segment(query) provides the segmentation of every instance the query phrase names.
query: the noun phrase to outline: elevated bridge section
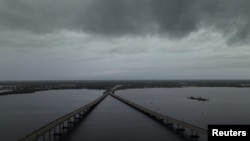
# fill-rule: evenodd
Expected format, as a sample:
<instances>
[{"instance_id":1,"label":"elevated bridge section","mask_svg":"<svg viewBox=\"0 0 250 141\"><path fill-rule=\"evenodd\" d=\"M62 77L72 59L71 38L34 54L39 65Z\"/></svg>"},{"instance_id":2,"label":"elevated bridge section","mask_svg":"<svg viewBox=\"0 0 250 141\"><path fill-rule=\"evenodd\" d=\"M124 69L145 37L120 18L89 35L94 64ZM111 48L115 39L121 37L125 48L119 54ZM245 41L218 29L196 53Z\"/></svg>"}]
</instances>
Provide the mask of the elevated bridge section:
<instances>
[{"instance_id":1,"label":"elevated bridge section","mask_svg":"<svg viewBox=\"0 0 250 141\"><path fill-rule=\"evenodd\" d=\"M84 116L86 116L88 112L89 112L99 103L109 94L106 94L101 96L92 102L78 109L59 118L58 119L51 122L37 130L33 132L21 139L19 140L22 141L32 141L43 140L43 141L47 140L51 140L55 138L57 136L61 137L64 131L69 129L75 127L73 126L77 124L77 121L81 120Z\"/></svg>"},{"instance_id":2,"label":"elevated bridge section","mask_svg":"<svg viewBox=\"0 0 250 141\"><path fill-rule=\"evenodd\" d=\"M201 134L207 135L208 133L209 132L205 129L199 127L174 118L161 114L146 108L130 101L114 94L112 93L110 93L111 96L126 104L139 111L147 115L163 124L171 127L175 126L178 132L182 132L186 130L184 129L189 129L191 132L190 137L193 138L197 138L199 137L198 133Z\"/></svg>"}]
</instances>

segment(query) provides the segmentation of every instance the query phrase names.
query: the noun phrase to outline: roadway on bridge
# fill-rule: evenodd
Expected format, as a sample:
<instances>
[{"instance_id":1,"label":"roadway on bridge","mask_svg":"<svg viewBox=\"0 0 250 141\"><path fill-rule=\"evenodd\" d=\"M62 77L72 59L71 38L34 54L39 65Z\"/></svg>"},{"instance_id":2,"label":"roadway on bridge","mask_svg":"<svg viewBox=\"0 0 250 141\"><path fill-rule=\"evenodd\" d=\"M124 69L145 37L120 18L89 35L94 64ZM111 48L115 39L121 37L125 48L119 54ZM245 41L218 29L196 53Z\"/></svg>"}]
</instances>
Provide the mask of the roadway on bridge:
<instances>
[{"instance_id":1,"label":"roadway on bridge","mask_svg":"<svg viewBox=\"0 0 250 141\"><path fill-rule=\"evenodd\" d=\"M76 130L67 136L63 141L77 141L81 140L92 141L108 140L127 141L136 141L140 140L147 141L155 141L153 140L161 141L172 140L176 141L180 141L187 140L182 137L175 134L175 133L159 124L145 115L126 105L117 100L110 96L108 96L86 117L84 121L80 123Z\"/></svg>"}]
</instances>

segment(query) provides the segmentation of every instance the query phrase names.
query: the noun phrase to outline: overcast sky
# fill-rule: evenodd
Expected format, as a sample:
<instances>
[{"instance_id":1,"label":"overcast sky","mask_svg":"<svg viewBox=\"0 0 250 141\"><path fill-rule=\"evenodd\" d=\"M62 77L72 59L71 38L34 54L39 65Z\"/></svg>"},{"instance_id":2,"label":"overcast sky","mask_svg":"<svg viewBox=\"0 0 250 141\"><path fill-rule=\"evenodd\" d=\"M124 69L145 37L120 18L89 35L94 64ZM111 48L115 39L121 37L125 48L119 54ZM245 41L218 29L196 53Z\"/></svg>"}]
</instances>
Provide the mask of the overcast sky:
<instances>
[{"instance_id":1,"label":"overcast sky","mask_svg":"<svg viewBox=\"0 0 250 141\"><path fill-rule=\"evenodd\" d=\"M250 0L0 0L0 80L64 80L131 79L250 79Z\"/></svg>"}]
</instances>

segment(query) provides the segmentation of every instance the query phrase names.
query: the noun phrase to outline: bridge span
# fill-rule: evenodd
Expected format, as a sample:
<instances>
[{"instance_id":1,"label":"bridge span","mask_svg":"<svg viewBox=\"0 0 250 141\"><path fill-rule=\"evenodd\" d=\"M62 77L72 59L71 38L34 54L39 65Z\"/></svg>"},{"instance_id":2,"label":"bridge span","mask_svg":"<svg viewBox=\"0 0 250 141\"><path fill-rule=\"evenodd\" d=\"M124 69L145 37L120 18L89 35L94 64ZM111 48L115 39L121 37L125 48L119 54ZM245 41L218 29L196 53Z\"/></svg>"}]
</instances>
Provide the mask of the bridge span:
<instances>
[{"instance_id":1,"label":"bridge span","mask_svg":"<svg viewBox=\"0 0 250 141\"><path fill-rule=\"evenodd\" d=\"M114 94L115 93L109 93L111 96L126 104L139 111L147 115L163 124L168 126L173 127L175 123L176 128L178 132L182 132L186 130L184 129L190 129L191 133L190 137L193 138L197 138L199 137L198 133L200 133L206 135L208 134L207 130L191 124L187 123L183 121L178 120L174 118L161 114L151 110L139 105L132 102L119 96Z\"/></svg>"},{"instance_id":2,"label":"bridge span","mask_svg":"<svg viewBox=\"0 0 250 141\"><path fill-rule=\"evenodd\" d=\"M58 136L61 137L64 131L65 130L69 130L70 128L71 127L75 125L77 121L81 120L81 119L104 99L108 94L104 94L92 102L78 109L59 118L58 119L51 122L37 130L33 132L18 141L34 141L41 140L45 141L47 139L50 141L54 137Z\"/></svg>"}]
</instances>

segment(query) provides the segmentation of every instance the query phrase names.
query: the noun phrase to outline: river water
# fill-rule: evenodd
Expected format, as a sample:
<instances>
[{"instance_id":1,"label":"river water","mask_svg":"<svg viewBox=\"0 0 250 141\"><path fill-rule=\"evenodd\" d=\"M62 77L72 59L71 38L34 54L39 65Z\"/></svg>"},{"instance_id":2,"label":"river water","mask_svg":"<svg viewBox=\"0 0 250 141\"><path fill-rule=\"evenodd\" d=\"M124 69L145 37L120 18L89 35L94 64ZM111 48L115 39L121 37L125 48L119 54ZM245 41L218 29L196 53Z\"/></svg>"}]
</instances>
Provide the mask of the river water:
<instances>
[{"instance_id":1,"label":"river water","mask_svg":"<svg viewBox=\"0 0 250 141\"><path fill-rule=\"evenodd\" d=\"M122 90L116 91L116 94L133 102L158 112L206 129L208 124L250 124L250 88L214 88L188 87L186 88L155 88ZM92 101L102 95L103 91L97 90L54 90L52 91L44 91L31 94L5 95L0 97L0 140L7 141L15 141L19 139L49 122L78 108ZM168 140L176 141L188 139L178 136L173 132L168 129L164 128L146 116L138 112L113 98L108 96L86 117L74 131L66 137L65 141L71 141L84 140L88 141L109 140L142 140L146 141L155 140L159 141ZM199 101L186 98L191 96L208 98L210 101ZM207 140L203 138L200 140Z\"/></svg>"},{"instance_id":2,"label":"river water","mask_svg":"<svg viewBox=\"0 0 250 141\"><path fill-rule=\"evenodd\" d=\"M24 94L8 95L0 96L0 112L1 110L0 119L0 141L15 141L23 137L46 124L74 110L80 107L89 103L101 95L103 91L97 90L53 90L49 91L43 91L30 94Z\"/></svg>"},{"instance_id":3,"label":"river water","mask_svg":"<svg viewBox=\"0 0 250 141\"><path fill-rule=\"evenodd\" d=\"M168 130L156 122L145 115L126 105L115 99L110 96L108 96L105 100L98 105L94 111L90 113L87 117L71 135L66 138L66 141L102 141L100 140L107 141L167 141L165 140L174 141L182 141L187 139L176 135L172 131Z\"/></svg>"},{"instance_id":4,"label":"river water","mask_svg":"<svg viewBox=\"0 0 250 141\"><path fill-rule=\"evenodd\" d=\"M160 113L164 114L177 119L190 123L203 128L207 128L207 124L250 124L250 88L218 88L196 87L188 87L186 88L159 88L137 89L132 89L128 90L116 91L116 94L121 96L131 101L148 108ZM186 98L191 96L196 97L202 97L210 100L208 101L199 101Z\"/></svg>"}]
</instances>

